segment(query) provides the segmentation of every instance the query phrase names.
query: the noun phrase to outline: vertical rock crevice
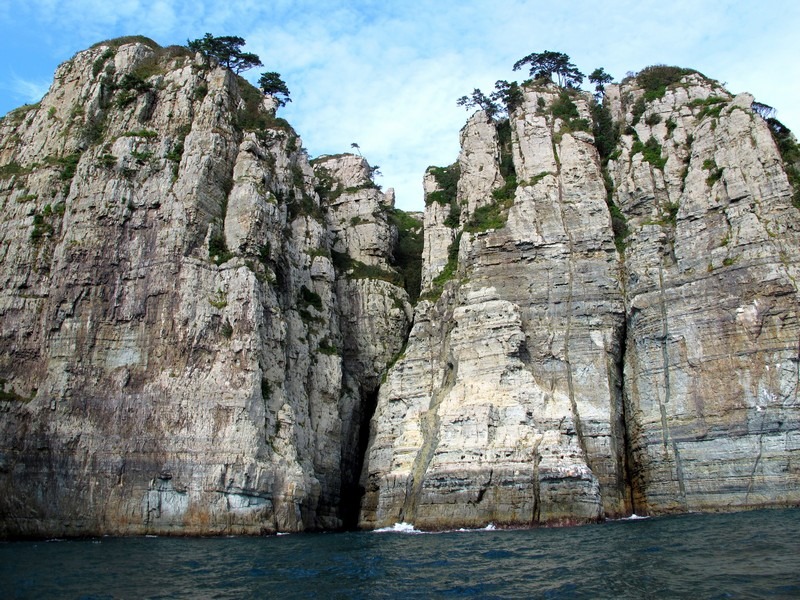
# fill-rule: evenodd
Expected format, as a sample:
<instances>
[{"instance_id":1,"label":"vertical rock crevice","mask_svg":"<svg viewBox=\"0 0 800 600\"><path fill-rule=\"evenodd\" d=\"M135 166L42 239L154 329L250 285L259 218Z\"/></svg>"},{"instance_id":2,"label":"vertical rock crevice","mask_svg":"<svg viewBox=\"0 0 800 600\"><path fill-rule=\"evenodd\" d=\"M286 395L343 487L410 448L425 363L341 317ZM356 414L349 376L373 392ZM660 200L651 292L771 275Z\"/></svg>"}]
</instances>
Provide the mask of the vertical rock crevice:
<instances>
[{"instance_id":1,"label":"vertical rock crevice","mask_svg":"<svg viewBox=\"0 0 800 600\"><path fill-rule=\"evenodd\" d=\"M633 416L629 413L630 409L625 393L625 368L628 330L628 317L624 315L617 330L616 343L617 350L613 355L612 365L616 404L618 411L615 421L616 427L616 433L615 438L621 443L617 450L621 467L619 475L618 484L624 500L624 514L640 514L636 501L637 495L635 488L636 482L634 476L636 468L632 443L634 421Z\"/></svg>"},{"instance_id":2,"label":"vertical rock crevice","mask_svg":"<svg viewBox=\"0 0 800 600\"><path fill-rule=\"evenodd\" d=\"M370 422L377 406L379 390L376 388L361 399L356 439L352 444L355 450L349 454L352 458L342 460L342 486L340 512L343 528L347 530L357 530L360 507L365 491L361 483L361 472L363 468L369 442L370 430Z\"/></svg>"}]
</instances>

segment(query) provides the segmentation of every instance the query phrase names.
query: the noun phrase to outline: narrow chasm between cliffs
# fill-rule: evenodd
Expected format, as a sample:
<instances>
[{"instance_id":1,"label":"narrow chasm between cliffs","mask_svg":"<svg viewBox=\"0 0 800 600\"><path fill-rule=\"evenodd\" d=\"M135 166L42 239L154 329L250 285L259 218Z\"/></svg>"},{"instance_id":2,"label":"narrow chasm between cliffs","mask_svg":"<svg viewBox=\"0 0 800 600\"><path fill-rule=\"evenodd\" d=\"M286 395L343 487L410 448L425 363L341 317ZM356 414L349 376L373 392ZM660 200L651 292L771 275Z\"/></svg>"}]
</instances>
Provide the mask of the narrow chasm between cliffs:
<instances>
[{"instance_id":1,"label":"narrow chasm between cliffs","mask_svg":"<svg viewBox=\"0 0 800 600\"><path fill-rule=\"evenodd\" d=\"M354 530L358 528L358 521L361 504L365 491L361 478L361 474L364 464L370 436L370 423L377 405L379 389L375 390L366 394L362 399L359 422L357 432L357 442L349 460L343 460L340 514L344 530Z\"/></svg>"}]
</instances>

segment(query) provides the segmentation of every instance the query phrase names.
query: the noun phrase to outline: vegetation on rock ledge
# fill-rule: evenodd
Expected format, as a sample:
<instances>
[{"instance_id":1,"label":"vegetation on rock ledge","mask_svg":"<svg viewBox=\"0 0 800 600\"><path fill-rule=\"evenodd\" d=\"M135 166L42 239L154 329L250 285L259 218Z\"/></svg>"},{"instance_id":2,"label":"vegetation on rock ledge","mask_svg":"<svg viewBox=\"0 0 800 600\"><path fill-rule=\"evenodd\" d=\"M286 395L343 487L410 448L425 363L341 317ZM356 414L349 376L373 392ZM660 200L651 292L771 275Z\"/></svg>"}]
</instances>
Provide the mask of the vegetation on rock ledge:
<instances>
[{"instance_id":1,"label":"vegetation on rock ledge","mask_svg":"<svg viewBox=\"0 0 800 600\"><path fill-rule=\"evenodd\" d=\"M785 170L793 191L792 201L795 207L800 208L800 147L790 129L773 117L766 118L766 120L784 163Z\"/></svg>"},{"instance_id":2,"label":"vegetation on rock ledge","mask_svg":"<svg viewBox=\"0 0 800 600\"><path fill-rule=\"evenodd\" d=\"M409 296L410 302L415 303L420 294L422 262L423 240L422 223L407 213L399 209L392 209L389 215L389 222L397 228L398 237L393 250L392 263L402 276L403 286Z\"/></svg>"},{"instance_id":3,"label":"vegetation on rock ledge","mask_svg":"<svg viewBox=\"0 0 800 600\"><path fill-rule=\"evenodd\" d=\"M187 41L188 48L214 58L224 67L230 69L236 74L257 66L262 66L262 62L256 54L244 52L240 48L246 43L243 38L236 36L224 36L216 37L207 32L203 38Z\"/></svg>"}]
</instances>

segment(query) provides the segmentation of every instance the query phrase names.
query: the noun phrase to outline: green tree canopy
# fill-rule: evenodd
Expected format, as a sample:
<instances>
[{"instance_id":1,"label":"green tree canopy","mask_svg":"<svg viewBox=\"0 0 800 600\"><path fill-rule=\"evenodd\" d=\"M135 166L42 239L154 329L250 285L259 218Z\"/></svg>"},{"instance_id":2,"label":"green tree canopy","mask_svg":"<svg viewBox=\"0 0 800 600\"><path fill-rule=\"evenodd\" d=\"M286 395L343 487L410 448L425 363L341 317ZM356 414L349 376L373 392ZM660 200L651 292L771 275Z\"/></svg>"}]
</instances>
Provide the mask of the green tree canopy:
<instances>
[{"instance_id":1,"label":"green tree canopy","mask_svg":"<svg viewBox=\"0 0 800 600\"><path fill-rule=\"evenodd\" d=\"M241 51L241 47L245 44L245 40L237 36L224 36L216 37L207 32L203 38L187 41L189 49L217 59L221 65L238 74L245 70L262 65L260 58L255 54Z\"/></svg>"},{"instance_id":2,"label":"green tree canopy","mask_svg":"<svg viewBox=\"0 0 800 600\"><path fill-rule=\"evenodd\" d=\"M479 108L485 112L489 118L493 118L500 110L500 108L496 101L491 97L485 95L480 89L475 88L470 96L463 96L457 100L457 104L468 109L475 107Z\"/></svg>"},{"instance_id":3,"label":"green tree canopy","mask_svg":"<svg viewBox=\"0 0 800 600\"><path fill-rule=\"evenodd\" d=\"M509 114L523 102L523 94L519 85L516 81L510 82L503 80L498 80L495 84L495 91L491 95L491 99L497 102L502 102L505 106Z\"/></svg>"},{"instance_id":4,"label":"green tree canopy","mask_svg":"<svg viewBox=\"0 0 800 600\"><path fill-rule=\"evenodd\" d=\"M552 80L553 75L556 75L558 85L564 87L579 87L585 77L570 60L569 56L563 53L550 51L545 51L541 53L533 53L517 61L513 66L513 70L518 70L526 65L530 65L530 74L532 78Z\"/></svg>"},{"instance_id":5,"label":"green tree canopy","mask_svg":"<svg viewBox=\"0 0 800 600\"><path fill-rule=\"evenodd\" d=\"M772 106L765 104L760 102L754 101L751 106L752 110L758 114L766 120L767 119L775 117L776 111Z\"/></svg>"},{"instance_id":6,"label":"green tree canopy","mask_svg":"<svg viewBox=\"0 0 800 600\"><path fill-rule=\"evenodd\" d=\"M280 107L284 106L291 101L289 89L286 84L281 78L280 74L276 72L266 72L261 74L258 84L263 93L275 97Z\"/></svg>"},{"instance_id":7,"label":"green tree canopy","mask_svg":"<svg viewBox=\"0 0 800 600\"><path fill-rule=\"evenodd\" d=\"M595 85L596 96L601 96L604 94L605 84L609 83L613 81L613 76L605 72L604 68L600 67L595 69L588 77L590 83L594 83Z\"/></svg>"},{"instance_id":8,"label":"green tree canopy","mask_svg":"<svg viewBox=\"0 0 800 600\"><path fill-rule=\"evenodd\" d=\"M471 96L462 96L457 102L458 106L463 106L468 109L473 107L477 107L486 112L489 117L492 118L509 113L522 103L523 97L523 93L517 82L509 82L505 80L498 80L495 85L495 91L488 96L479 89L474 89Z\"/></svg>"},{"instance_id":9,"label":"green tree canopy","mask_svg":"<svg viewBox=\"0 0 800 600\"><path fill-rule=\"evenodd\" d=\"M375 177L379 176L383 176L382 175L379 164L374 166L369 166L369 176L370 180L374 183L375 181Z\"/></svg>"}]
</instances>

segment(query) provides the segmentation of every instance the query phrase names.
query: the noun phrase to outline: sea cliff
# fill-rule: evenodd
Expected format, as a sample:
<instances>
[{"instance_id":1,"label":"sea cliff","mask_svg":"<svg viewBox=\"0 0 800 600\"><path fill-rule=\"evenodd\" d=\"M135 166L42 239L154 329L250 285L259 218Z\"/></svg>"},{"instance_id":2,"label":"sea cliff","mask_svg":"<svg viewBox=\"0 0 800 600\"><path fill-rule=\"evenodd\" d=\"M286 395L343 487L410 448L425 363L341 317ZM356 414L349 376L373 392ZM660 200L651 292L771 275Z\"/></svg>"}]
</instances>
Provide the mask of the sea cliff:
<instances>
[{"instance_id":1,"label":"sea cliff","mask_svg":"<svg viewBox=\"0 0 800 600\"><path fill-rule=\"evenodd\" d=\"M462 152L454 165L429 170L426 181L424 288L407 348L380 391L363 478L366 494L361 510L361 526L374 527L405 520L427 528L475 527L488 522L516 525L584 522L636 513L651 514L797 504L798 500L798 211L774 136L747 93L733 97L716 82L693 71L663 67L674 81L649 90L644 76L606 87L602 108L588 94L530 81L505 122L476 112L461 132Z\"/></svg>"},{"instance_id":2,"label":"sea cliff","mask_svg":"<svg viewBox=\"0 0 800 600\"><path fill-rule=\"evenodd\" d=\"M461 152L455 164L425 173L426 208L423 219L394 209L394 193L376 186L368 161L349 153L310 158L290 124L275 115L275 101L202 54L139 39L102 42L63 64L42 103L12 111L0 123L0 379L0 535L227 534L386 526L404 520L426 529L580 523L625 515L797 505L800 501L800 421L798 417L798 211L786 156L750 94L731 95L717 83L687 68L656 90L641 76L606 86L604 98L538 81L525 82L506 119L478 110L461 131Z\"/></svg>"}]
</instances>

